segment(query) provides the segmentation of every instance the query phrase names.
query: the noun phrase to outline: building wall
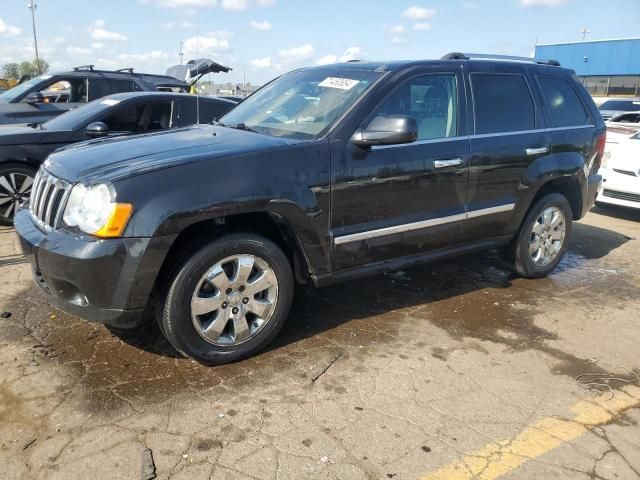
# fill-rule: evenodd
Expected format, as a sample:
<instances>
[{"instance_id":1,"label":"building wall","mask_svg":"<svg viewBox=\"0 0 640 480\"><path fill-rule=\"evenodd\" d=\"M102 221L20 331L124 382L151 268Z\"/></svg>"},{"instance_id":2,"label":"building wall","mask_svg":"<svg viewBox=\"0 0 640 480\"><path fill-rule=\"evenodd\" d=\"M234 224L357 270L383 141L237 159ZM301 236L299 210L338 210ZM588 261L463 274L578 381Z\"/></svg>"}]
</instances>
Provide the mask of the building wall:
<instances>
[{"instance_id":1,"label":"building wall","mask_svg":"<svg viewBox=\"0 0 640 480\"><path fill-rule=\"evenodd\" d=\"M536 46L535 57L539 59L551 59L558 60L562 66L574 69L593 96L640 96L640 38L633 39L622 39L543 45Z\"/></svg>"}]
</instances>

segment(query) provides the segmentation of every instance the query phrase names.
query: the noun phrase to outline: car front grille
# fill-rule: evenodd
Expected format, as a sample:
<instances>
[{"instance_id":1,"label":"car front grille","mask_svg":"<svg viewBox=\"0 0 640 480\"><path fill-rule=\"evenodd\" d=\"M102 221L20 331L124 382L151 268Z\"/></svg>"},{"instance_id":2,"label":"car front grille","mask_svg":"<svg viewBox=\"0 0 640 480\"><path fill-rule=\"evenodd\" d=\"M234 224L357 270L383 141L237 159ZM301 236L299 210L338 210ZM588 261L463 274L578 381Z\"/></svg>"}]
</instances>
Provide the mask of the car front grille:
<instances>
[{"instance_id":1,"label":"car front grille","mask_svg":"<svg viewBox=\"0 0 640 480\"><path fill-rule=\"evenodd\" d=\"M640 194L637 194L617 191L605 188L603 191L603 196L629 201L640 202Z\"/></svg>"},{"instance_id":2,"label":"car front grille","mask_svg":"<svg viewBox=\"0 0 640 480\"><path fill-rule=\"evenodd\" d=\"M47 230L56 229L60 223L67 198L71 190L70 184L53 176L41 168L35 178L30 198L30 210L32 216L39 226Z\"/></svg>"}]
</instances>

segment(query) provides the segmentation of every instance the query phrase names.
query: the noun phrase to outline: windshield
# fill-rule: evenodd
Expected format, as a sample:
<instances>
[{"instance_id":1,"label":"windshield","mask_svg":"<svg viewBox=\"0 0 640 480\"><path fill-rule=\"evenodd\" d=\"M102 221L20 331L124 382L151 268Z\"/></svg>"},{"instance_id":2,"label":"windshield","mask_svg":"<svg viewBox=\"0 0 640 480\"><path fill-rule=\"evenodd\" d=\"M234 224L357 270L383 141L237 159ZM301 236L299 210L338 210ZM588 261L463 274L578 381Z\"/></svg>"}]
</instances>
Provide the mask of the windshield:
<instances>
[{"instance_id":1,"label":"windshield","mask_svg":"<svg viewBox=\"0 0 640 480\"><path fill-rule=\"evenodd\" d=\"M610 100L603 103L599 108L601 110L607 110L630 111L640 111L640 101L622 100Z\"/></svg>"},{"instance_id":2,"label":"windshield","mask_svg":"<svg viewBox=\"0 0 640 480\"><path fill-rule=\"evenodd\" d=\"M236 126L242 124L246 127L268 135L308 139L324 135L333 124L383 73L354 69L350 70L323 68L297 71L286 74L267 85L246 99L221 119L222 123L228 126Z\"/></svg>"},{"instance_id":3,"label":"windshield","mask_svg":"<svg viewBox=\"0 0 640 480\"><path fill-rule=\"evenodd\" d=\"M0 95L0 102L10 103L38 84L44 80L51 78L51 75L43 75L22 83L8 90Z\"/></svg>"},{"instance_id":4,"label":"windshield","mask_svg":"<svg viewBox=\"0 0 640 480\"><path fill-rule=\"evenodd\" d=\"M61 131L68 130L72 130L102 112L106 112L121 101L107 97L96 100L85 105L80 108L73 109L46 122L42 126L44 129Z\"/></svg>"}]
</instances>

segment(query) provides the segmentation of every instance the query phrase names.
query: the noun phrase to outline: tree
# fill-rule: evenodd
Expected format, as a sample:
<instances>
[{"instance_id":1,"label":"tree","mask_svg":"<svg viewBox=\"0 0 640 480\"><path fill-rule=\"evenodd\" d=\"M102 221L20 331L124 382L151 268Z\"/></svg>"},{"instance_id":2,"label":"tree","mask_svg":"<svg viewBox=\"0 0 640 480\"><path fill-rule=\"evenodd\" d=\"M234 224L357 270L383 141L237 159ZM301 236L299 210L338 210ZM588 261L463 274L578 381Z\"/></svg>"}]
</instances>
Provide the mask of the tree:
<instances>
[{"instance_id":1,"label":"tree","mask_svg":"<svg viewBox=\"0 0 640 480\"><path fill-rule=\"evenodd\" d=\"M4 79L10 79L19 80L21 75L20 74L20 68L19 64L14 62L10 62L2 66L2 74L1 74Z\"/></svg>"},{"instance_id":2,"label":"tree","mask_svg":"<svg viewBox=\"0 0 640 480\"><path fill-rule=\"evenodd\" d=\"M34 77L38 75L37 61L35 59L30 62L26 61L19 64L14 62L10 62L2 66L0 72L2 77L6 79L13 79L18 80L24 76ZM40 58L40 74L47 73L49 70L49 64L44 60Z\"/></svg>"}]
</instances>

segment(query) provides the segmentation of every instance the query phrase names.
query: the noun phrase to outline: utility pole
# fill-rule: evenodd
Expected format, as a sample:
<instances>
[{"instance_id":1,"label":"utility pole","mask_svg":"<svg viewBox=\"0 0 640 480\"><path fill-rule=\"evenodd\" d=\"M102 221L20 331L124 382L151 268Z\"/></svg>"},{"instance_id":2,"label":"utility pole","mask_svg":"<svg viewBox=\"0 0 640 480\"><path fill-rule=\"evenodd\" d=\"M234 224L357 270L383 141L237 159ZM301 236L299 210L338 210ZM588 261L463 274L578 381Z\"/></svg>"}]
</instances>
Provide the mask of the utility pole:
<instances>
[{"instance_id":1,"label":"utility pole","mask_svg":"<svg viewBox=\"0 0 640 480\"><path fill-rule=\"evenodd\" d=\"M32 20L33 31L34 43L36 59L36 67L39 76L41 73L41 66L39 58L38 46L37 39L36 30L35 15L35 11L37 7L36 0L32 0L27 6L31 10Z\"/></svg>"},{"instance_id":2,"label":"utility pole","mask_svg":"<svg viewBox=\"0 0 640 480\"><path fill-rule=\"evenodd\" d=\"M591 30L585 27L583 27L580 31L582 34L582 41L584 42L587 34L591 33Z\"/></svg>"},{"instance_id":3,"label":"utility pole","mask_svg":"<svg viewBox=\"0 0 640 480\"><path fill-rule=\"evenodd\" d=\"M183 49L184 43L185 42L181 41L179 43L179 51L180 65L184 64L183 63Z\"/></svg>"}]
</instances>

